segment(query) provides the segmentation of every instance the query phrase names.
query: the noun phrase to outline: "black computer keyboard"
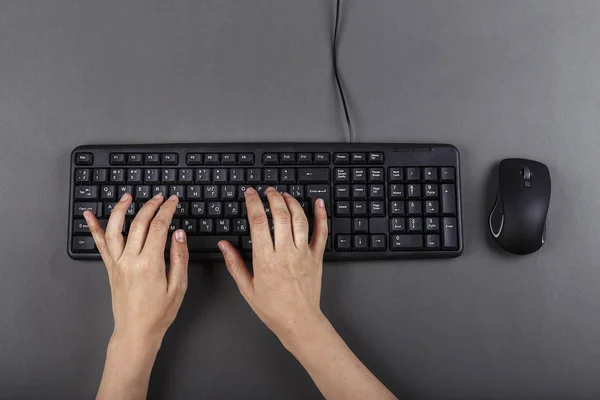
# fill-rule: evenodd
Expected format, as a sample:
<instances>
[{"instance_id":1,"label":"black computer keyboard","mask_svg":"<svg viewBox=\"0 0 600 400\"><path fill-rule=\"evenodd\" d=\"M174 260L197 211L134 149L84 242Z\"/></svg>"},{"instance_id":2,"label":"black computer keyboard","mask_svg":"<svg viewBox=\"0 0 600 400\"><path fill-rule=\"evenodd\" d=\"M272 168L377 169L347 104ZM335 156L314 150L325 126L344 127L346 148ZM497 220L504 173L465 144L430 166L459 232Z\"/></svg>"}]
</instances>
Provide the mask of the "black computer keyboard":
<instances>
[{"instance_id":1,"label":"black computer keyboard","mask_svg":"<svg viewBox=\"0 0 600 400\"><path fill-rule=\"evenodd\" d=\"M267 215L271 213L263 193L270 186L281 192L288 192L299 200L310 221L315 200L320 197L324 200L330 217L330 234L325 259L332 260L382 259L458 257L463 251L459 151L451 145L349 144L335 143L291 144L232 143L222 144L109 145L79 146L71 154L68 254L75 259L96 259L100 258L83 216L85 209L94 212L104 226L115 204L124 193L130 193L134 200L129 210L123 234L127 236L128 226L143 203L159 192L166 197L175 194L181 199L170 227L171 232L181 228L187 232L189 250L193 259L215 258L219 252L216 242L226 239L250 256L252 247L243 194L247 187L253 186L265 200Z\"/></svg>"}]
</instances>

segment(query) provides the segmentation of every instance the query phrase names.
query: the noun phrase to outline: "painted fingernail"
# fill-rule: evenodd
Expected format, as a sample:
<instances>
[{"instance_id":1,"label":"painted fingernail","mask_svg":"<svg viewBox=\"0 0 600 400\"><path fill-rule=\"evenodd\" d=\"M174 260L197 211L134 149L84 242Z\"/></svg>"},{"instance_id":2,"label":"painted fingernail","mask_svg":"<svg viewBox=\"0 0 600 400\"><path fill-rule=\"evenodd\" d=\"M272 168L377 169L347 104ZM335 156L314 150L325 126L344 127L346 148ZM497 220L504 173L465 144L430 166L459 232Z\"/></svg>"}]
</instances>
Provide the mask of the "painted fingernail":
<instances>
[{"instance_id":1,"label":"painted fingernail","mask_svg":"<svg viewBox=\"0 0 600 400\"><path fill-rule=\"evenodd\" d=\"M156 194L153 198L154 199L158 199L163 196L161 193Z\"/></svg>"},{"instance_id":2,"label":"painted fingernail","mask_svg":"<svg viewBox=\"0 0 600 400\"><path fill-rule=\"evenodd\" d=\"M289 193L285 192L283 193L283 197L287 198L292 197Z\"/></svg>"},{"instance_id":3,"label":"painted fingernail","mask_svg":"<svg viewBox=\"0 0 600 400\"><path fill-rule=\"evenodd\" d=\"M319 208L323 208L325 207L324 200L322 199L318 199L317 202L317 204Z\"/></svg>"},{"instance_id":4,"label":"painted fingernail","mask_svg":"<svg viewBox=\"0 0 600 400\"><path fill-rule=\"evenodd\" d=\"M185 242L185 238L186 236L184 231L180 229L175 232L175 237L176 241L180 243L184 243Z\"/></svg>"},{"instance_id":5,"label":"painted fingernail","mask_svg":"<svg viewBox=\"0 0 600 400\"><path fill-rule=\"evenodd\" d=\"M251 187L248 187L245 192L245 194L249 194L250 195L255 194L257 193L255 189Z\"/></svg>"},{"instance_id":6,"label":"painted fingernail","mask_svg":"<svg viewBox=\"0 0 600 400\"><path fill-rule=\"evenodd\" d=\"M227 252L227 247L225 243L221 242L219 242L218 245L219 248L223 254L226 254Z\"/></svg>"},{"instance_id":7,"label":"painted fingernail","mask_svg":"<svg viewBox=\"0 0 600 400\"><path fill-rule=\"evenodd\" d=\"M126 193L121 197L120 201L127 201L129 199L129 195L130 194Z\"/></svg>"}]
</instances>

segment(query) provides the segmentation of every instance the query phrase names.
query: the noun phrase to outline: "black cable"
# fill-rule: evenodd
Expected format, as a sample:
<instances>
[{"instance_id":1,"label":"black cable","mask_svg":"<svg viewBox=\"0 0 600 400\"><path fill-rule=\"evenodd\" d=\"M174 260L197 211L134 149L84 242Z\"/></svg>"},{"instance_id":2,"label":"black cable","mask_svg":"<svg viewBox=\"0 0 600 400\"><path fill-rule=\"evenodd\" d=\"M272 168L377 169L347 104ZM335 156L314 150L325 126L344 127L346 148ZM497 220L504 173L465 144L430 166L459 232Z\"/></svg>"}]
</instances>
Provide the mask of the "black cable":
<instances>
[{"instance_id":1,"label":"black cable","mask_svg":"<svg viewBox=\"0 0 600 400\"><path fill-rule=\"evenodd\" d=\"M339 26L340 6L341 0L336 0L336 5L335 22L333 44L333 61L334 73L337 87L339 94L343 107L344 112L349 135L349 142L352 143L353 141L353 130L351 120L347 103L338 67L337 55L338 49L337 50L338 34Z\"/></svg>"}]
</instances>

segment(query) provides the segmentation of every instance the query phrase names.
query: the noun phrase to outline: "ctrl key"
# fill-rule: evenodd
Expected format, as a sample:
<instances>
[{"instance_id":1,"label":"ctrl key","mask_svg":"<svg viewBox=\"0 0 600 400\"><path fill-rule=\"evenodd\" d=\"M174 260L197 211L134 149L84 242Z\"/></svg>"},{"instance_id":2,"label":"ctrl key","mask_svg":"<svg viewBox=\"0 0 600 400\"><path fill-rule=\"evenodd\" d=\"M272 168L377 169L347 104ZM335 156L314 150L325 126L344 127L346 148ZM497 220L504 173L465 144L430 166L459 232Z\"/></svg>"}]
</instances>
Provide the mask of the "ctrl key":
<instances>
[{"instance_id":1,"label":"ctrl key","mask_svg":"<svg viewBox=\"0 0 600 400\"><path fill-rule=\"evenodd\" d=\"M82 236L78 237L73 237L72 248L74 252L90 252L95 250L95 244L93 238L90 236Z\"/></svg>"}]
</instances>

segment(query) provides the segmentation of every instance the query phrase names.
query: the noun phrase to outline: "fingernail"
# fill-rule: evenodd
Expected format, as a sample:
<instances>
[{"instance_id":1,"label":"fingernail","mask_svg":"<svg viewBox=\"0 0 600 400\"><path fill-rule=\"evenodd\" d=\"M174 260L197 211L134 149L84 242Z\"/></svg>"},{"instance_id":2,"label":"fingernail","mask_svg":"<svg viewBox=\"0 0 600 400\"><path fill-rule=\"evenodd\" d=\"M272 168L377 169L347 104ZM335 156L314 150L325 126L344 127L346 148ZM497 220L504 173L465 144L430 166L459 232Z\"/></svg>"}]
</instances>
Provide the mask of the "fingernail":
<instances>
[{"instance_id":1,"label":"fingernail","mask_svg":"<svg viewBox=\"0 0 600 400\"><path fill-rule=\"evenodd\" d=\"M266 192L272 191L276 191L275 190L274 188L270 186L270 188L269 186L266 190Z\"/></svg>"},{"instance_id":2,"label":"fingernail","mask_svg":"<svg viewBox=\"0 0 600 400\"><path fill-rule=\"evenodd\" d=\"M249 195L255 194L257 193L255 189L251 187L248 187L245 192L245 194L251 194Z\"/></svg>"},{"instance_id":3,"label":"fingernail","mask_svg":"<svg viewBox=\"0 0 600 400\"><path fill-rule=\"evenodd\" d=\"M152 198L154 199L158 199L163 196L161 193L159 193Z\"/></svg>"},{"instance_id":4,"label":"fingernail","mask_svg":"<svg viewBox=\"0 0 600 400\"><path fill-rule=\"evenodd\" d=\"M322 199L318 199L317 202L318 207L323 208L325 207L324 200Z\"/></svg>"},{"instance_id":5,"label":"fingernail","mask_svg":"<svg viewBox=\"0 0 600 400\"><path fill-rule=\"evenodd\" d=\"M175 237L176 241L180 243L184 243L185 241L185 236L186 236L184 231L180 229L175 232Z\"/></svg>"},{"instance_id":6,"label":"fingernail","mask_svg":"<svg viewBox=\"0 0 600 400\"><path fill-rule=\"evenodd\" d=\"M169 197L169 200L173 201L174 200L178 200L178 196L177 195L173 195Z\"/></svg>"},{"instance_id":7,"label":"fingernail","mask_svg":"<svg viewBox=\"0 0 600 400\"><path fill-rule=\"evenodd\" d=\"M289 198L287 197L292 197L289 193L285 192L283 193L283 197Z\"/></svg>"},{"instance_id":8,"label":"fingernail","mask_svg":"<svg viewBox=\"0 0 600 400\"><path fill-rule=\"evenodd\" d=\"M86 221L88 220L88 215L89 211L87 209L85 212L84 210L83 216Z\"/></svg>"},{"instance_id":9,"label":"fingernail","mask_svg":"<svg viewBox=\"0 0 600 400\"><path fill-rule=\"evenodd\" d=\"M223 254L226 254L227 252L227 245L226 247L225 243L219 242L218 245L219 248Z\"/></svg>"},{"instance_id":10,"label":"fingernail","mask_svg":"<svg viewBox=\"0 0 600 400\"><path fill-rule=\"evenodd\" d=\"M129 197L128 198L129 194L128 193L124 193L120 200L121 201L127 201Z\"/></svg>"}]
</instances>

